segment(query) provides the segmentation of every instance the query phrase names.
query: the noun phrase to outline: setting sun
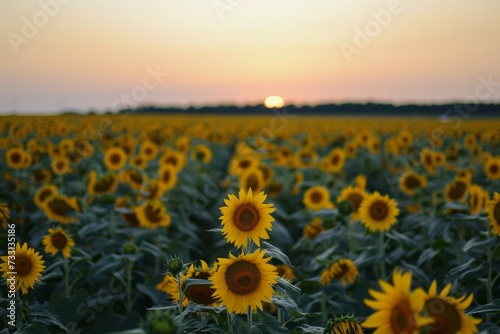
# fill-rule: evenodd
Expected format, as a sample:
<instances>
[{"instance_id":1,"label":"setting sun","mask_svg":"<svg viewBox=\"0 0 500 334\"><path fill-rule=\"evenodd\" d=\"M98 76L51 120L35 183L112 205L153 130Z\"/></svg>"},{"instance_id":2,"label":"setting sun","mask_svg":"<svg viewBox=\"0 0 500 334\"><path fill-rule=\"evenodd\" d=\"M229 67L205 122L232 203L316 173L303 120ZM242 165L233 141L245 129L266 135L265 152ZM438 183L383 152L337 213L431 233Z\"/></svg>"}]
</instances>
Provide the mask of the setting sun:
<instances>
[{"instance_id":1,"label":"setting sun","mask_svg":"<svg viewBox=\"0 0 500 334\"><path fill-rule=\"evenodd\" d=\"M278 96L270 96L266 98L264 103L267 109L268 108L280 108L284 106L284 99Z\"/></svg>"}]
</instances>

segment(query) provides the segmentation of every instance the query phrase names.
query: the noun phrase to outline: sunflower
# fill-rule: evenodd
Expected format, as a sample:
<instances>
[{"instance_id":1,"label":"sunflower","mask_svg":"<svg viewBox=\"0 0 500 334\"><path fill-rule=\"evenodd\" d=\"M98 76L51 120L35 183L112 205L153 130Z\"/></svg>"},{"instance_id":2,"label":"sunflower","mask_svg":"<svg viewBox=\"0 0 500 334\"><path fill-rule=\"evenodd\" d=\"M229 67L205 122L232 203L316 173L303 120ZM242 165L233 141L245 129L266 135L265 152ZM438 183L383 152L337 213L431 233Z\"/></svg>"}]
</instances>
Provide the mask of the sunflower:
<instances>
[{"instance_id":1,"label":"sunflower","mask_svg":"<svg viewBox=\"0 0 500 334\"><path fill-rule=\"evenodd\" d=\"M222 220L222 233L229 242L234 243L236 247L246 246L250 237L256 245L260 247L260 238L269 239L268 231L272 230L271 223L275 220L270 214L275 211L272 204L265 204L266 196L263 191L253 196L252 188L247 191L240 189L238 198L234 194L229 194L228 199L224 200L226 206L220 208L222 215L219 219Z\"/></svg>"},{"instance_id":2,"label":"sunflower","mask_svg":"<svg viewBox=\"0 0 500 334\"><path fill-rule=\"evenodd\" d=\"M484 209L487 204L489 200L489 193L486 191L481 187L477 185L472 185L469 190L469 197L468 202L470 209L470 213L474 215L478 214Z\"/></svg>"},{"instance_id":3,"label":"sunflower","mask_svg":"<svg viewBox=\"0 0 500 334\"><path fill-rule=\"evenodd\" d=\"M116 176L112 174L108 174L98 179L97 180L97 175L96 171L92 170L89 174L89 179L87 189L87 193L91 195L98 195L106 193L113 193L116 189L118 184Z\"/></svg>"},{"instance_id":4,"label":"sunflower","mask_svg":"<svg viewBox=\"0 0 500 334\"><path fill-rule=\"evenodd\" d=\"M71 216L71 213L76 212L80 212L80 208L76 198L75 197L69 198L63 195L57 195L57 194L47 198L44 202L42 208L48 218L54 221L60 222L65 224L69 224L73 220L77 221L77 218Z\"/></svg>"},{"instance_id":5,"label":"sunflower","mask_svg":"<svg viewBox=\"0 0 500 334\"><path fill-rule=\"evenodd\" d=\"M420 160L422 165L423 165L430 175L433 175L435 170L434 168L433 161L433 152L428 148L426 147L422 149L420 156Z\"/></svg>"},{"instance_id":6,"label":"sunflower","mask_svg":"<svg viewBox=\"0 0 500 334\"><path fill-rule=\"evenodd\" d=\"M144 169L147 167L148 161L143 157L139 155L132 158L130 162L131 165L136 167L140 169Z\"/></svg>"},{"instance_id":7,"label":"sunflower","mask_svg":"<svg viewBox=\"0 0 500 334\"><path fill-rule=\"evenodd\" d=\"M453 181L446 186L444 195L447 202L451 202L455 201L459 202L463 202L465 199L469 190L470 184L468 180L463 179L459 179Z\"/></svg>"},{"instance_id":8,"label":"sunflower","mask_svg":"<svg viewBox=\"0 0 500 334\"><path fill-rule=\"evenodd\" d=\"M258 193L264 189L265 185L264 177L262 171L259 169L252 169L241 173L239 177L239 188L248 191L250 188L254 193Z\"/></svg>"},{"instance_id":9,"label":"sunflower","mask_svg":"<svg viewBox=\"0 0 500 334\"><path fill-rule=\"evenodd\" d=\"M141 226L146 228L155 229L158 227L166 227L170 226L171 218L169 214L167 213L165 208L161 201L157 200L153 200L151 201L146 201L141 205L134 210L136 214Z\"/></svg>"},{"instance_id":10,"label":"sunflower","mask_svg":"<svg viewBox=\"0 0 500 334\"><path fill-rule=\"evenodd\" d=\"M228 312L234 312L238 314L246 313L250 307L254 312L258 309L263 310L262 302L269 302L274 293L272 285L277 283L278 275L276 267L268 263L272 257L265 257L265 251L257 250L250 254L241 253L238 257L229 254L229 258L218 258L217 266L217 270L210 279L215 290L213 296L220 299L221 304L225 306Z\"/></svg>"},{"instance_id":11,"label":"sunflower","mask_svg":"<svg viewBox=\"0 0 500 334\"><path fill-rule=\"evenodd\" d=\"M330 172L331 173L338 173L341 171L344 166L346 155L343 149L339 148L335 148L329 153L325 160L326 164L326 171Z\"/></svg>"},{"instance_id":12,"label":"sunflower","mask_svg":"<svg viewBox=\"0 0 500 334\"><path fill-rule=\"evenodd\" d=\"M500 157L489 158L488 160L484 165L484 169L485 173L488 178L489 179L493 181L495 180L499 180L500 178Z\"/></svg>"},{"instance_id":13,"label":"sunflower","mask_svg":"<svg viewBox=\"0 0 500 334\"><path fill-rule=\"evenodd\" d=\"M463 142L465 147L470 150L474 149L477 145L477 139L475 135L473 134L467 134L464 138Z\"/></svg>"},{"instance_id":14,"label":"sunflower","mask_svg":"<svg viewBox=\"0 0 500 334\"><path fill-rule=\"evenodd\" d=\"M423 176L418 174L411 171L408 171L400 177L399 184L401 190L408 195L411 196L415 193L417 189L421 188L425 188L427 183L427 179Z\"/></svg>"},{"instance_id":15,"label":"sunflower","mask_svg":"<svg viewBox=\"0 0 500 334\"><path fill-rule=\"evenodd\" d=\"M139 190L142 188L146 180L147 176L142 171L135 168L128 168L122 171L121 171L119 176L121 184L126 184L130 185L132 189Z\"/></svg>"},{"instance_id":16,"label":"sunflower","mask_svg":"<svg viewBox=\"0 0 500 334\"><path fill-rule=\"evenodd\" d=\"M13 147L8 150L5 155L5 159L7 163L8 166L13 169L19 169L24 168L25 164L25 155L26 153L22 148L18 147Z\"/></svg>"},{"instance_id":17,"label":"sunflower","mask_svg":"<svg viewBox=\"0 0 500 334\"><path fill-rule=\"evenodd\" d=\"M261 171L263 179L264 185L265 186L267 187L272 182L274 175L274 171L269 165L265 164L261 164L256 168Z\"/></svg>"},{"instance_id":18,"label":"sunflower","mask_svg":"<svg viewBox=\"0 0 500 334\"><path fill-rule=\"evenodd\" d=\"M20 243L17 243L15 253L15 264L9 264L8 256L3 256L1 257L4 262L0 266L0 270L4 272L2 276L4 279L12 276L11 272L15 272L15 285L17 290L21 289L23 295L27 293L29 288L33 288L36 282L40 282L40 278L45 267L44 262L41 255L32 248L29 248L27 243L24 243L21 247Z\"/></svg>"},{"instance_id":19,"label":"sunflower","mask_svg":"<svg viewBox=\"0 0 500 334\"><path fill-rule=\"evenodd\" d=\"M7 229L7 220L10 219L10 210L6 204L4 203L0 203L0 224L3 228Z\"/></svg>"},{"instance_id":20,"label":"sunflower","mask_svg":"<svg viewBox=\"0 0 500 334\"><path fill-rule=\"evenodd\" d=\"M446 156L443 152L439 151L436 151L432 153L432 165L435 167L439 167L443 166L446 162Z\"/></svg>"},{"instance_id":21,"label":"sunflower","mask_svg":"<svg viewBox=\"0 0 500 334\"><path fill-rule=\"evenodd\" d=\"M191 159L195 161L200 161L206 164L210 163L212 159L212 152L210 148L206 145L201 144L192 148L191 153Z\"/></svg>"},{"instance_id":22,"label":"sunflower","mask_svg":"<svg viewBox=\"0 0 500 334\"><path fill-rule=\"evenodd\" d=\"M159 199L163 194L165 190L162 182L158 180L153 180L151 181L145 185L145 189L144 189L148 194L145 198L149 200Z\"/></svg>"},{"instance_id":23,"label":"sunflower","mask_svg":"<svg viewBox=\"0 0 500 334\"><path fill-rule=\"evenodd\" d=\"M260 160L258 156L254 153L247 153L243 156L237 156L232 158L229 164L229 175L239 175L247 171L253 170L257 168L259 164Z\"/></svg>"},{"instance_id":24,"label":"sunflower","mask_svg":"<svg viewBox=\"0 0 500 334\"><path fill-rule=\"evenodd\" d=\"M360 189L365 190L366 188L367 179L364 175L360 174L358 175L357 175L354 181L354 187Z\"/></svg>"},{"instance_id":25,"label":"sunflower","mask_svg":"<svg viewBox=\"0 0 500 334\"><path fill-rule=\"evenodd\" d=\"M320 210L326 208L330 209L334 208L334 204L330 200L330 194L327 188L322 186L315 186L310 188L304 193L303 200L303 204L308 208L312 210Z\"/></svg>"},{"instance_id":26,"label":"sunflower","mask_svg":"<svg viewBox=\"0 0 500 334\"><path fill-rule=\"evenodd\" d=\"M376 328L374 334L418 334L420 328L426 325L430 320L419 315L424 307L424 299L420 293L410 293L412 274L411 272L403 273L397 269L393 272L393 285L383 280L378 280L383 291L381 292L370 289L369 293L375 300L364 299L364 303L377 312L371 315L361 324L365 328Z\"/></svg>"},{"instance_id":27,"label":"sunflower","mask_svg":"<svg viewBox=\"0 0 500 334\"><path fill-rule=\"evenodd\" d=\"M294 153L293 157L292 158L293 165L298 168L312 167L316 165L318 159L318 155L312 148L308 148L306 147L302 149L301 149Z\"/></svg>"},{"instance_id":28,"label":"sunflower","mask_svg":"<svg viewBox=\"0 0 500 334\"><path fill-rule=\"evenodd\" d=\"M344 145L344 151L346 156L350 158L355 158L357 154L357 144L354 142L349 142Z\"/></svg>"},{"instance_id":29,"label":"sunflower","mask_svg":"<svg viewBox=\"0 0 500 334\"><path fill-rule=\"evenodd\" d=\"M75 150L77 154L84 158L89 158L93 156L95 151L94 147L89 141L80 139L75 142Z\"/></svg>"},{"instance_id":30,"label":"sunflower","mask_svg":"<svg viewBox=\"0 0 500 334\"><path fill-rule=\"evenodd\" d=\"M50 253L55 256L60 250L65 258L71 258L71 247L75 246L73 239L67 235L65 231L64 232L60 226L55 229L48 229L49 234L42 239L42 243L45 247L45 252Z\"/></svg>"},{"instance_id":31,"label":"sunflower","mask_svg":"<svg viewBox=\"0 0 500 334\"><path fill-rule=\"evenodd\" d=\"M305 226L303 230L303 237L309 240L312 240L319 234L325 230L324 226L321 224L322 220L320 217L315 217L312 221Z\"/></svg>"},{"instance_id":32,"label":"sunflower","mask_svg":"<svg viewBox=\"0 0 500 334\"><path fill-rule=\"evenodd\" d=\"M201 267L191 264L188 270L185 274L181 273L181 287L184 291L183 306L186 307L190 300L198 304L207 305L212 305L216 304L216 299L213 295L215 291L211 285L207 284L190 283L186 288L186 279L192 279L209 280L215 272L216 267L209 268L206 262L200 259ZM180 297L178 283L176 278L172 274L168 273L164 277L163 281L156 286L159 290L169 294L174 302L178 302Z\"/></svg>"},{"instance_id":33,"label":"sunflower","mask_svg":"<svg viewBox=\"0 0 500 334\"><path fill-rule=\"evenodd\" d=\"M413 145L413 137L412 133L407 130L402 130L398 135L396 138L397 142L398 145L403 148L408 148Z\"/></svg>"},{"instance_id":34,"label":"sunflower","mask_svg":"<svg viewBox=\"0 0 500 334\"><path fill-rule=\"evenodd\" d=\"M158 146L153 142L149 140L146 140L146 141L142 143L140 149L140 153L139 153L142 158L147 161L155 159L158 154L159 150Z\"/></svg>"},{"instance_id":35,"label":"sunflower","mask_svg":"<svg viewBox=\"0 0 500 334\"><path fill-rule=\"evenodd\" d=\"M132 206L130 202L130 198L128 197L121 197L116 199L115 203L115 207L120 208L130 209L130 211L125 213L122 213L121 216L125 222L126 222L129 227L139 227L140 223L137 217L136 212L132 210Z\"/></svg>"},{"instance_id":36,"label":"sunflower","mask_svg":"<svg viewBox=\"0 0 500 334\"><path fill-rule=\"evenodd\" d=\"M63 175L71 173L73 169L69 160L66 156L57 156L53 158L51 163L51 167L53 171L56 175Z\"/></svg>"},{"instance_id":37,"label":"sunflower","mask_svg":"<svg viewBox=\"0 0 500 334\"><path fill-rule=\"evenodd\" d=\"M35 203L39 208L43 208L45 201L52 196L56 195L58 190L58 188L54 185L52 185L48 184L50 185L45 185L40 188L35 194L33 199Z\"/></svg>"},{"instance_id":38,"label":"sunflower","mask_svg":"<svg viewBox=\"0 0 500 334\"><path fill-rule=\"evenodd\" d=\"M459 169L461 170L457 171L455 178L458 180L463 180L467 182L469 182L472 180L473 172L467 169Z\"/></svg>"},{"instance_id":39,"label":"sunflower","mask_svg":"<svg viewBox=\"0 0 500 334\"><path fill-rule=\"evenodd\" d=\"M366 197L361 204L359 210L361 222L370 230L374 232L377 230L389 230L392 226L397 221L396 217L399 213L397 206L397 204L394 199L390 199L388 195L382 196L379 192L375 192Z\"/></svg>"},{"instance_id":40,"label":"sunflower","mask_svg":"<svg viewBox=\"0 0 500 334\"><path fill-rule=\"evenodd\" d=\"M111 171L116 171L120 169L126 164L127 158L126 152L120 147L113 147L106 150L104 159L104 163L107 169Z\"/></svg>"},{"instance_id":41,"label":"sunflower","mask_svg":"<svg viewBox=\"0 0 500 334\"><path fill-rule=\"evenodd\" d=\"M172 166L176 171L180 171L185 165L186 161L186 154L182 152L178 151L168 151L164 153L160 159L160 164L161 166L168 165Z\"/></svg>"},{"instance_id":42,"label":"sunflower","mask_svg":"<svg viewBox=\"0 0 500 334\"><path fill-rule=\"evenodd\" d=\"M278 275L284 279L291 281L297 278L292 268L284 264L279 264L281 265L277 265L276 268Z\"/></svg>"},{"instance_id":43,"label":"sunflower","mask_svg":"<svg viewBox=\"0 0 500 334\"><path fill-rule=\"evenodd\" d=\"M302 172L298 171L297 171L294 176L293 187L292 185L291 193L292 195L296 195L300 192L300 188L303 181L304 183L304 176Z\"/></svg>"},{"instance_id":44,"label":"sunflower","mask_svg":"<svg viewBox=\"0 0 500 334\"><path fill-rule=\"evenodd\" d=\"M488 202L486 211L489 219L493 234L498 235L500 235L500 193L496 192L494 195L494 199Z\"/></svg>"},{"instance_id":45,"label":"sunflower","mask_svg":"<svg viewBox=\"0 0 500 334\"><path fill-rule=\"evenodd\" d=\"M31 179L36 183L40 184L43 183L47 183L51 181L52 179L52 175L49 170L45 168L41 168L31 172L30 175Z\"/></svg>"},{"instance_id":46,"label":"sunflower","mask_svg":"<svg viewBox=\"0 0 500 334\"><path fill-rule=\"evenodd\" d=\"M216 298L212 295L216 292L211 285L203 284L198 284L194 283L187 286L184 291L184 299L183 304L187 305L188 301L192 301L198 304L207 305L212 305L216 303ZM191 265L186 273L183 278L186 279L197 279L208 280L212 277L215 272L215 266L210 269L205 261L201 260L200 259L201 267L194 266L194 264Z\"/></svg>"},{"instance_id":47,"label":"sunflower","mask_svg":"<svg viewBox=\"0 0 500 334\"><path fill-rule=\"evenodd\" d=\"M424 308L426 315L432 319L427 333L432 334L450 334L454 333L469 334L477 333L477 329L476 325L480 323L481 320L465 314L464 310L469 307L473 300L473 295L458 297L460 298L454 298L448 295L451 288L451 283L446 286L438 295L437 290L437 282L434 280L431 285L427 294L423 289L419 288L415 293L421 295L424 300Z\"/></svg>"},{"instance_id":48,"label":"sunflower","mask_svg":"<svg viewBox=\"0 0 500 334\"><path fill-rule=\"evenodd\" d=\"M348 316L343 316L342 317L329 320L322 334L363 334L363 330L358 321L354 316Z\"/></svg>"},{"instance_id":49,"label":"sunflower","mask_svg":"<svg viewBox=\"0 0 500 334\"><path fill-rule=\"evenodd\" d=\"M160 167L158 174L158 177L160 181L163 185L163 191L167 191L173 188L177 183L177 171L176 167L170 164L165 164Z\"/></svg>"},{"instance_id":50,"label":"sunflower","mask_svg":"<svg viewBox=\"0 0 500 334\"><path fill-rule=\"evenodd\" d=\"M327 269L323 271L321 275L320 282L322 285L326 285L333 280L338 280L342 285L346 285L346 283L352 284L359 274L356 266L352 260L348 259L339 259L331 264Z\"/></svg>"},{"instance_id":51,"label":"sunflower","mask_svg":"<svg viewBox=\"0 0 500 334\"><path fill-rule=\"evenodd\" d=\"M352 208L351 219L353 220L357 220L360 218L359 213L359 209L361 204L367 195L365 191L359 188L354 187L350 186L343 189L340 194L337 198L337 203L341 203L342 201L347 200L352 204Z\"/></svg>"}]
</instances>

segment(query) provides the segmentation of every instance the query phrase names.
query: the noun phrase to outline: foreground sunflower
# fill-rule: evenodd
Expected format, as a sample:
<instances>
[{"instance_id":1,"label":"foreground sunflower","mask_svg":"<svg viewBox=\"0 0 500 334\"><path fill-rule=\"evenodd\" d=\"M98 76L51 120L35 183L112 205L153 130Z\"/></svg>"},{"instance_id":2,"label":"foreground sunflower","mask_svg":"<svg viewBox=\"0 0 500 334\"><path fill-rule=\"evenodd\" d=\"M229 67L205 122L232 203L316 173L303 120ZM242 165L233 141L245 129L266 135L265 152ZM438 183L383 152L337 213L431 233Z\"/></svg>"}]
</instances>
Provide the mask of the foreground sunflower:
<instances>
[{"instance_id":1,"label":"foreground sunflower","mask_svg":"<svg viewBox=\"0 0 500 334\"><path fill-rule=\"evenodd\" d=\"M356 266L352 260L348 259L341 259L332 263L327 269L323 271L321 275L320 282L323 286L329 283L333 280L338 280L342 285L346 285L346 283L352 284L359 274Z\"/></svg>"},{"instance_id":2,"label":"foreground sunflower","mask_svg":"<svg viewBox=\"0 0 500 334\"><path fill-rule=\"evenodd\" d=\"M274 212L273 204L268 204L264 203L267 197L262 191L254 196L251 188L247 192L241 189L237 198L234 194L229 194L228 199L224 200L226 206L220 208L222 215L219 219L222 219L222 233L229 242L234 243L236 247L246 246L250 237L256 245L260 247L260 238L265 239L270 239L267 230L272 230L271 223L275 220L270 214Z\"/></svg>"},{"instance_id":3,"label":"foreground sunflower","mask_svg":"<svg viewBox=\"0 0 500 334\"><path fill-rule=\"evenodd\" d=\"M48 229L49 234L42 239L42 243L45 247L45 252L50 253L55 256L60 250L65 258L71 258L71 247L75 246L73 239L67 235L65 231L64 232L60 226L55 229Z\"/></svg>"},{"instance_id":4,"label":"foreground sunflower","mask_svg":"<svg viewBox=\"0 0 500 334\"><path fill-rule=\"evenodd\" d=\"M304 193L303 200L303 204L309 209L313 210L330 209L334 208L334 204L330 200L330 194L327 188L323 186L315 186L310 188Z\"/></svg>"},{"instance_id":5,"label":"foreground sunflower","mask_svg":"<svg viewBox=\"0 0 500 334\"><path fill-rule=\"evenodd\" d=\"M451 333L472 334L478 331L476 325L480 323L481 319L474 318L464 313L464 310L468 308L472 302L473 298L472 294L467 297L466 295L458 298L454 298L448 295L451 288L451 284L449 284L442 290L440 294L437 293L437 284L434 279L427 294L422 288L415 291L415 294L420 294L424 300L424 309L428 317L432 317L432 321L429 325L429 329L428 334L447 334Z\"/></svg>"},{"instance_id":6,"label":"foreground sunflower","mask_svg":"<svg viewBox=\"0 0 500 334\"><path fill-rule=\"evenodd\" d=\"M246 313L250 307L254 311L263 309L263 302L269 302L274 293L272 285L277 283L278 275L276 267L268 263L272 257L264 257L265 251L257 250L250 254L242 253L237 257L229 253L229 258L219 258L217 264L217 272L210 279L215 290L213 297L220 299L221 304L225 306L228 312L234 312L240 314Z\"/></svg>"},{"instance_id":7,"label":"foreground sunflower","mask_svg":"<svg viewBox=\"0 0 500 334\"><path fill-rule=\"evenodd\" d=\"M395 200L388 197L388 195L382 196L379 192L375 192L367 196L365 200L361 203L359 211L360 211L360 218L363 225L373 232L377 230L385 231L390 229L397 220L396 217L399 213Z\"/></svg>"},{"instance_id":8,"label":"foreground sunflower","mask_svg":"<svg viewBox=\"0 0 500 334\"><path fill-rule=\"evenodd\" d=\"M493 234L498 235L500 235L500 193L495 193L493 200L492 200L488 202L486 211L489 219Z\"/></svg>"},{"instance_id":9,"label":"foreground sunflower","mask_svg":"<svg viewBox=\"0 0 500 334\"><path fill-rule=\"evenodd\" d=\"M36 282L40 282L40 278L45 267L44 262L41 255L32 248L29 248L27 243L24 243L21 247L20 243L16 243L15 258L16 256L14 267L9 266L8 256L2 256L1 258L4 262L0 265L0 269L3 273L2 277L7 278L11 276L10 272L16 272L15 278L16 282L15 285L17 290L21 289L23 295L27 293L29 288L33 288Z\"/></svg>"},{"instance_id":10,"label":"foreground sunflower","mask_svg":"<svg viewBox=\"0 0 500 334\"><path fill-rule=\"evenodd\" d=\"M410 293L412 274L411 272L403 273L397 269L393 272L393 285L383 280L378 280L383 292L381 292L369 289L370 294L375 300L364 299L365 304L377 311L371 315L361 324L365 328L376 328L373 334L418 334L420 328L426 325L430 320L419 315L424 307L424 299L421 293Z\"/></svg>"}]
</instances>

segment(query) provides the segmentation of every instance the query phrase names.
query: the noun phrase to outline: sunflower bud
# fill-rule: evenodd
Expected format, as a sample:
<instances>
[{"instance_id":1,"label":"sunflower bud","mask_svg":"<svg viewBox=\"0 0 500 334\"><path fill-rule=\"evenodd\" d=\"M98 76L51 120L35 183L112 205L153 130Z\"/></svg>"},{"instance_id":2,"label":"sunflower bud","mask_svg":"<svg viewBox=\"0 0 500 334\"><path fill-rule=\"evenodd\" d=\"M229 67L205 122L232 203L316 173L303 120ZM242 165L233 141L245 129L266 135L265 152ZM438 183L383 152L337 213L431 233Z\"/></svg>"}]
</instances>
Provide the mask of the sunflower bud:
<instances>
[{"instance_id":1,"label":"sunflower bud","mask_svg":"<svg viewBox=\"0 0 500 334\"><path fill-rule=\"evenodd\" d=\"M132 255L137 253L137 247L134 243L130 242L127 242L123 248L123 253L128 255Z\"/></svg>"},{"instance_id":2,"label":"sunflower bud","mask_svg":"<svg viewBox=\"0 0 500 334\"><path fill-rule=\"evenodd\" d=\"M177 326L174 319L169 312L156 311L149 314L147 321L144 328L146 333L157 334L171 334L178 333Z\"/></svg>"},{"instance_id":3,"label":"sunflower bud","mask_svg":"<svg viewBox=\"0 0 500 334\"><path fill-rule=\"evenodd\" d=\"M345 216L351 214L353 208L352 203L348 200L344 200L338 205L338 209L341 214Z\"/></svg>"},{"instance_id":4,"label":"sunflower bud","mask_svg":"<svg viewBox=\"0 0 500 334\"><path fill-rule=\"evenodd\" d=\"M179 257L175 256L166 259L166 264L167 272L172 273L170 274L176 275L180 273L182 271L183 267L183 263L181 259Z\"/></svg>"},{"instance_id":5,"label":"sunflower bud","mask_svg":"<svg viewBox=\"0 0 500 334\"><path fill-rule=\"evenodd\" d=\"M330 319L323 333L324 334L331 334L335 333L344 334L363 334L363 331L358 321L354 316L346 315L339 318L335 317L334 319Z\"/></svg>"}]
</instances>

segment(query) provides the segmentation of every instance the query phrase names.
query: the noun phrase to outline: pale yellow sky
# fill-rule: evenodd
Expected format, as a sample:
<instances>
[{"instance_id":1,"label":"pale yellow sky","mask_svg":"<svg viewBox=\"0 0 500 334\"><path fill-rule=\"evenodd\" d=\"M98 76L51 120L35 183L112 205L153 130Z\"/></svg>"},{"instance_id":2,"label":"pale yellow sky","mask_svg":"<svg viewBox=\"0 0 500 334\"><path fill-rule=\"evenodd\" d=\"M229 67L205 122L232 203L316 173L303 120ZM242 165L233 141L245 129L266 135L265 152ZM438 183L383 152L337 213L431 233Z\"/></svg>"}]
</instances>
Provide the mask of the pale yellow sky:
<instances>
[{"instance_id":1,"label":"pale yellow sky","mask_svg":"<svg viewBox=\"0 0 500 334\"><path fill-rule=\"evenodd\" d=\"M281 95L287 102L312 103L352 101L415 102L435 102L462 101L475 93L480 77L489 78L494 82L488 95L482 94L481 100L500 102L500 1L494 0L399 0L343 1L333 0L270 0L266 1L236 0L38 0L3 0L0 4L0 111L6 113L15 109L19 112L56 111L69 108L106 110L118 104L134 106L140 104L179 105L225 103L260 103L267 95ZM146 68L170 73L155 81ZM374 13L378 13L382 19L377 20ZM367 34L364 40L359 34Z\"/></svg>"}]
</instances>

